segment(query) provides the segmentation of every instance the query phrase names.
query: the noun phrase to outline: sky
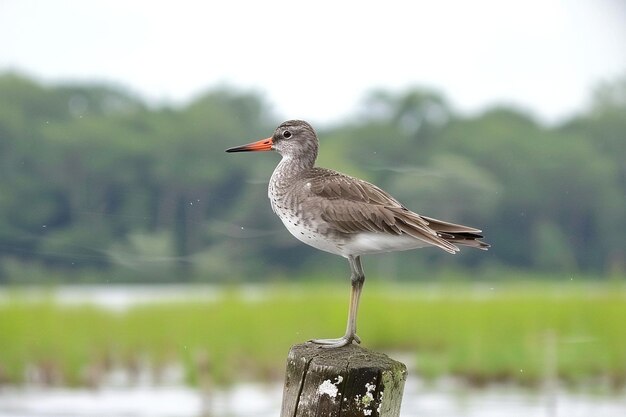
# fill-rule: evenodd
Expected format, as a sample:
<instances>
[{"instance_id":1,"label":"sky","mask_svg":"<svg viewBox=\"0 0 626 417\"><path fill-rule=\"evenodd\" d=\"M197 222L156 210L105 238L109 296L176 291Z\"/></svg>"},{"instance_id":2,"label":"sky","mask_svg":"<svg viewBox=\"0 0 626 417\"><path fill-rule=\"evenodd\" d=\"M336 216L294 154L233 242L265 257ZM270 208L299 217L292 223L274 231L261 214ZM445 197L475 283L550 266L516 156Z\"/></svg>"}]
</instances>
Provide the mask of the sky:
<instances>
[{"instance_id":1,"label":"sky","mask_svg":"<svg viewBox=\"0 0 626 417\"><path fill-rule=\"evenodd\" d=\"M442 93L457 111L472 115L496 104L512 105L528 111L544 122L556 123L586 108L594 86L626 75L626 2L619 0L536 0L514 1L486 0L460 1L333 1L302 2L275 0L253 1L150 1L0 0L0 71L19 71L49 85L61 82L96 82L123 86L155 105L181 105L211 88L225 85L261 93L276 114L285 118L300 118L326 125L355 114L367 92L377 87L397 91L410 87L425 87Z\"/></svg>"}]
</instances>

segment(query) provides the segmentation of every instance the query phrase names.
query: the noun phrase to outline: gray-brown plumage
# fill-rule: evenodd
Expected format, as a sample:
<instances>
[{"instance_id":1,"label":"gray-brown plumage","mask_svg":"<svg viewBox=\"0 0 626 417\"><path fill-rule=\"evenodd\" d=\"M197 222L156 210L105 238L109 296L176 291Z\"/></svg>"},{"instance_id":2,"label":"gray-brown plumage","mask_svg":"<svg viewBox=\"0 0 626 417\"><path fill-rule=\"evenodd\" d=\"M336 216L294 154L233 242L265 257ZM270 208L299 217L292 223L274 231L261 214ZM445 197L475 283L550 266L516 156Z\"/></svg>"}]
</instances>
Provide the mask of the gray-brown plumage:
<instances>
[{"instance_id":1,"label":"gray-brown plumage","mask_svg":"<svg viewBox=\"0 0 626 417\"><path fill-rule=\"evenodd\" d=\"M272 137L246 145L228 149L227 152L262 151L274 150L282 154L282 159L274 171L269 183L268 194L273 209L290 232L298 239L316 248L346 257L351 267L352 293L346 334L342 338L312 340L326 347L338 347L359 340L356 334L356 318L360 294L364 280L360 257L364 254L406 250L429 246L434 246L451 253L459 252L459 245L487 249L489 245L479 240L482 236L479 229L447 222L420 215L409 210L389 194L371 183L330 170L314 166L318 151L318 139L312 127L305 121L293 120L282 123L275 131Z\"/></svg>"}]
</instances>

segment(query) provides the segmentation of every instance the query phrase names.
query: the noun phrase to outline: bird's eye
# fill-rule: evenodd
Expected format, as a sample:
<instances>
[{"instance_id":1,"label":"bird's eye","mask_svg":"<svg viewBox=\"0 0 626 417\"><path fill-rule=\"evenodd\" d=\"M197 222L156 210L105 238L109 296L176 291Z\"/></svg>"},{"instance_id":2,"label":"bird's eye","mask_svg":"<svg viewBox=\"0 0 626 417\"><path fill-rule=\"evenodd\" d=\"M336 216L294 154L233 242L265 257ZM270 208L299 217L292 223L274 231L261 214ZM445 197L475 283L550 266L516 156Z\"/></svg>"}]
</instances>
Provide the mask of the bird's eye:
<instances>
[{"instance_id":1,"label":"bird's eye","mask_svg":"<svg viewBox=\"0 0 626 417\"><path fill-rule=\"evenodd\" d=\"M283 136L285 139L289 139L292 135L293 134L289 131L287 130L283 132Z\"/></svg>"}]
</instances>

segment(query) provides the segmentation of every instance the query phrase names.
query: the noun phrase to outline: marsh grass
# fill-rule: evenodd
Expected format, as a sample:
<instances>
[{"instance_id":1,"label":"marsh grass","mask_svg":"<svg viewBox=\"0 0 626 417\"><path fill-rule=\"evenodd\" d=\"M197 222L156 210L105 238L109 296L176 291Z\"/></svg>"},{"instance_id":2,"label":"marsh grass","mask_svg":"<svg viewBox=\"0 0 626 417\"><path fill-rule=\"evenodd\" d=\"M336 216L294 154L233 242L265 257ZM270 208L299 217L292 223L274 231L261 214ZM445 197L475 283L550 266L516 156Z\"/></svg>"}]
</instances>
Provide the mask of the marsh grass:
<instances>
[{"instance_id":1,"label":"marsh grass","mask_svg":"<svg viewBox=\"0 0 626 417\"><path fill-rule=\"evenodd\" d=\"M88 305L66 305L55 300L54 296L33 301L16 294L0 304L0 380L5 383L23 383L35 369L44 381L53 384L80 385L93 383L94 375L105 373L113 367L121 367L131 371L144 363L157 372L169 363L183 363L188 382L193 384L212 383L223 384L244 379L281 378L288 349L291 345L315 337L335 337L343 333L347 307L348 285L303 283L296 285L268 285L256 293L235 288L223 291L216 300L138 304L120 312ZM600 378L621 387L626 382L626 296L623 290L609 285L533 284L507 285L407 285L377 284L366 286L361 305L359 333L366 347L386 351L415 352L417 373L427 378L455 375L477 384L499 381L536 385L555 374L561 380L575 383Z\"/></svg>"}]
</instances>

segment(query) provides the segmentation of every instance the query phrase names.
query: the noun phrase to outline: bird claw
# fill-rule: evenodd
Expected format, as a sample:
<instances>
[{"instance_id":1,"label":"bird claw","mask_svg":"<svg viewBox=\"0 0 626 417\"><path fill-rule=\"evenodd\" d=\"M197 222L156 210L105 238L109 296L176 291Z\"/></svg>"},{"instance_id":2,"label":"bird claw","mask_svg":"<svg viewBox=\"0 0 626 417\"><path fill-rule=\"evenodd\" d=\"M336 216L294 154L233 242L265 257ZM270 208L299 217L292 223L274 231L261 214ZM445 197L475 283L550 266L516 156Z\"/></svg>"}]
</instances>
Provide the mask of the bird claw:
<instances>
[{"instance_id":1,"label":"bird claw","mask_svg":"<svg viewBox=\"0 0 626 417\"><path fill-rule=\"evenodd\" d=\"M354 342L360 345L361 339L355 334L351 335L345 335L339 338L327 339L315 339L309 340L309 342L320 345L321 348L337 348L345 346L350 344Z\"/></svg>"}]
</instances>

